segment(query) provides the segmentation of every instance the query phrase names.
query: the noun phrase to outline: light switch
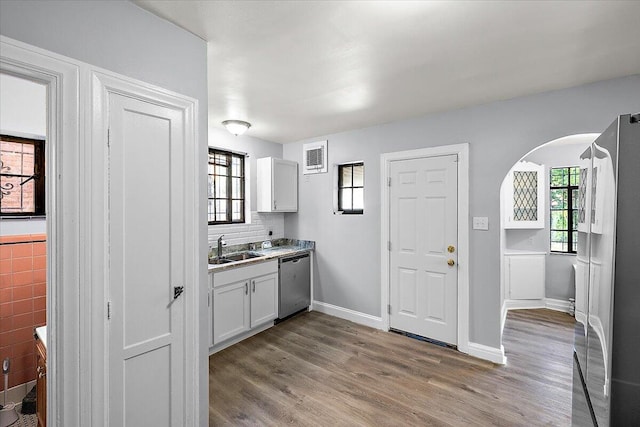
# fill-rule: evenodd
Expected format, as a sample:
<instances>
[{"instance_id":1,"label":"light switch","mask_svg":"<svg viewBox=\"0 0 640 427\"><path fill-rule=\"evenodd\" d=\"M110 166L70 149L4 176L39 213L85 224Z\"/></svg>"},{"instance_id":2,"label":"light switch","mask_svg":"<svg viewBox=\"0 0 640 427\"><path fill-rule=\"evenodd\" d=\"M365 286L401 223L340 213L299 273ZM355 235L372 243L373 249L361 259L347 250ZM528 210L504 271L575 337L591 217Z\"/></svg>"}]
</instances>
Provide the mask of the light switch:
<instances>
[{"instance_id":1,"label":"light switch","mask_svg":"<svg viewBox=\"0 0 640 427\"><path fill-rule=\"evenodd\" d=\"M488 217L473 217L473 229L476 230L489 230Z\"/></svg>"}]
</instances>

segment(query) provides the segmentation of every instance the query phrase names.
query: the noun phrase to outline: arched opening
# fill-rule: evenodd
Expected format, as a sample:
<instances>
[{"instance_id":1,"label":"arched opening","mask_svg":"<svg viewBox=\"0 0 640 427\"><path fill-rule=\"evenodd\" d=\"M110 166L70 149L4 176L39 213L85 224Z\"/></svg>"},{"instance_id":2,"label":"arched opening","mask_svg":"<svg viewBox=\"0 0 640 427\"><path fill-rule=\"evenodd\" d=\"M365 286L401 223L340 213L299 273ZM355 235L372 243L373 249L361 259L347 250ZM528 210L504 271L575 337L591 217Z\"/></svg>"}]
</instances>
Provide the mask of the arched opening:
<instances>
[{"instance_id":1,"label":"arched opening","mask_svg":"<svg viewBox=\"0 0 640 427\"><path fill-rule=\"evenodd\" d=\"M501 338L508 310L544 308L573 314L575 295L575 278L576 250L579 238L577 230L578 198L580 179L580 155L599 135L591 133L566 136L542 144L524 155L507 173L501 187L500 255L501 261Z\"/></svg>"}]
</instances>

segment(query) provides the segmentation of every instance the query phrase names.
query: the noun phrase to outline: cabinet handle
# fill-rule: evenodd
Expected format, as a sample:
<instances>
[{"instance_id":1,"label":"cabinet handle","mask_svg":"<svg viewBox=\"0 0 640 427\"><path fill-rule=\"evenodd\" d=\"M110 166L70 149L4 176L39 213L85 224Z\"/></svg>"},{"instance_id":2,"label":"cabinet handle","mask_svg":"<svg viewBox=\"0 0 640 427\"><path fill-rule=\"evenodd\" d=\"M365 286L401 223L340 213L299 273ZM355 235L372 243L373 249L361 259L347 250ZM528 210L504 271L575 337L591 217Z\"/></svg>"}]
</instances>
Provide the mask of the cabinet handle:
<instances>
[{"instance_id":1,"label":"cabinet handle","mask_svg":"<svg viewBox=\"0 0 640 427\"><path fill-rule=\"evenodd\" d=\"M248 295L248 282L246 282L245 285L245 295Z\"/></svg>"},{"instance_id":2,"label":"cabinet handle","mask_svg":"<svg viewBox=\"0 0 640 427\"><path fill-rule=\"evenodd\" d=\"M253 292L254 294L256 290L256 286L255 281L256 280L252 281L253 288Z\"/></svg>"}]
</instances>

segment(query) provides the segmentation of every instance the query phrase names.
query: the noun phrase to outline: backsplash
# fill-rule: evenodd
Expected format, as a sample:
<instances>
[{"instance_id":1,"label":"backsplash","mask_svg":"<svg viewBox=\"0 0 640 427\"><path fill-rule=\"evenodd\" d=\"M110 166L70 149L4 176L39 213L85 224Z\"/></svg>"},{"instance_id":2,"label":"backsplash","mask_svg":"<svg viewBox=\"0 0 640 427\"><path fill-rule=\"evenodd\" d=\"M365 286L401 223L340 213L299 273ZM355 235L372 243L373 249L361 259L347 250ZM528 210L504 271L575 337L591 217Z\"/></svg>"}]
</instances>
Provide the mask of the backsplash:
<instances>
[{"instance_id":1,"label":"backsplash","mask_svg":"<svg viewBox=\"0 0 640 427\"><path fill-rule=\"evenodd\" d=\"M11 361L9 388L34 380L36 375L34 328L46 324L46 234L30 234L28 235L4 236L0 237L0 360L9 357Z\"/></svg>"},{"instance_id":2,"label":"backsplash","mask_svg":"<svg viewBox=\"0 0 640 427\"><path fill-rule=\"evenodd\" d=\"M238 224L210 225L208 228L208 241L209 247L213 246L215 249L219 236L224 234L224 240L228 246L244 244L272 239L284 238L284 213L265 213L251 212L251 224ZM270 229L273 233L272 236L267 235Z\"/></svg>"}]
</instances>

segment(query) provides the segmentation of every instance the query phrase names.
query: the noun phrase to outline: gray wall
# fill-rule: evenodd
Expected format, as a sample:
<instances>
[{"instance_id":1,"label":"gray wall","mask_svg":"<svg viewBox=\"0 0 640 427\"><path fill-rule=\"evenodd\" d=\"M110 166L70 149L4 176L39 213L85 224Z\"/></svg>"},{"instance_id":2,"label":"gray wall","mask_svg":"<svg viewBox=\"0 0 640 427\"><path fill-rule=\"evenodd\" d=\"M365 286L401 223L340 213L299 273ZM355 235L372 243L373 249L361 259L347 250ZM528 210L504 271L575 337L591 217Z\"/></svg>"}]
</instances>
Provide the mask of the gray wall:
<instances>
[{"instance_id":1,"label":"gray wall","mask_svg":"<svg viewBox=\"0 0 640 427\"><path fill-rule=\"evenodd\" d=\"M125 1L15 1L1 0L0 5L0 33L5 36L174 91L195 98L199 101L198 126L199 147L202 153L201 174L205 177L207 140L207 60L206 43L192 34ZM208 372L207 344L206 339L200 349L200 371L205 379ZM202 292L201 312L206 311L206 268L203 263L199 278ZM202 208L199 235L206 236L206 212ZM208 407L205 400L201 406L200 418L206 426ZM208 395L208 384L206 380L201 383L200 394L201 399ZM201 200L206 198L204 178L200 187ZM206 238L201 238L201 253L206 253L207 246ZM200 330L206 331L206 316L201 316Z\"/></svg>"},{"instance_id":2,"label":"gray wall","mask_svg":"<svg viewBox=\"0 0 640 427\"><path fill-rule=\"evenodd\" d=\"M546 263L545 297L566 300L575 296L573 264L575 263L575 254L559 254L550 252L550 223L549 202L550 198L549 183L549 168L560 167L577 166L580 155L590 144L594 138L586 138L587 142L581 143L558 144L554 143L541 147L524 157L523 160L545 165L545 227L541 229L511 229L505 230L505 245L507 249L529 250L547 252Z\"/></svg>"},{"instance_id":3,"label":"gray wall","mask_svg":"<svg viewBox=\"0 0 640 427\"><path fill-rule=\"evenodd\" d=\"M490 232L470 231L470 341L496 348L500 346L499 199L501 182L512 165L536 146L563 136L580 133L600 132L619 114L640 110L640 75L628 77L494 103L310 139L284 146L284 158L302 162L302 143L328 138L329 165L354 160L365 160L365 214L361 216L335 216L332 210L332 173L300 178L299 213L285 215L285 234L290 237L317 241L317 262L314 299L380 317L380 153L466 142L470 142L470 216L489 216Z\"/></svg>"}]
</instances>

